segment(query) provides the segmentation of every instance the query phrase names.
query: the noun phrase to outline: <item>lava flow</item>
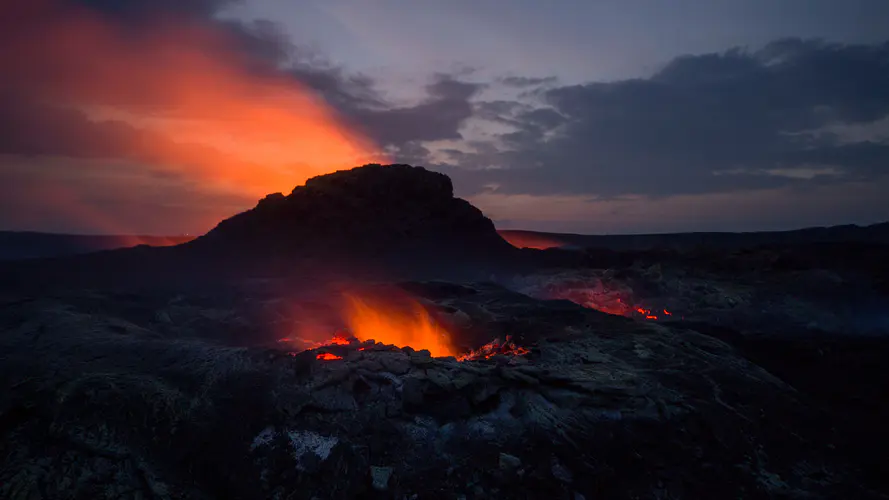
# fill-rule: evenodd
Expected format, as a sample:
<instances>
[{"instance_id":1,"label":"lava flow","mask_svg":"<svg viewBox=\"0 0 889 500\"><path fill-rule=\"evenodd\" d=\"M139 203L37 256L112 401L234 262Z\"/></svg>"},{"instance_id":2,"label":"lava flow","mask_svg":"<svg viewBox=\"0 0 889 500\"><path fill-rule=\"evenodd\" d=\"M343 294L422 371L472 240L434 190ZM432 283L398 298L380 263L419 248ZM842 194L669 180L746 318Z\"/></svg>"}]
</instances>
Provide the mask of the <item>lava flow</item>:
<instances>
[{"instance_id":1,"label":"lava flow","mask_svg":"<svg viewBox=\"0 0 889 500\"><path fill-rule=\"evenodd\" d=\"M610 314L649 320L661 320L673 314L667 310L662 308L663 313L651 309L640 304L634 300L632 290L624 285L613 283L607 283L601 280L592 280L588 283L570 280L559 283L551 283L535 295L550 299L561 299L568 300L587 308Z\"/></svg>"},{"instance_id":2,"label":"lava flow","mask_svg":"<svg viewBox=\"0 0 889 500\"><path fill-rule=\"evenodd\" d=\"M349 345L352 341L347 337L345 333L340 332L334 335L330 340L325 343L325 345Z\"/></svg>"},{"instance_id":3,"label":"lava flow","mask_svg":"<svg viewBox=\"0 0 889 500\"><path fill-rule=\"evenodd\" d=\"M377 342L403 347L409 346L416 350L428 350L433 357L455 356L458 354L452 344L449 332L431 317L428 311L418 302L408 297L400 297L385 304L378 300L371 301L363 297L347 294L346 320L350 331L359 341L373 340Z\"/></svg>"},{"instance_id":4,"label":"lava flow","mask_svg":"<svg viewBox=\"0 0 889 500\"><path fill-rule=\"evenodd\" d=\"M363 352L367 346L356 347L361 343L372 341L378 343L392 345L400 348L409 347L415 350L428 350L431 356L436 357L454 356L460 361L470 361L490 359L495 356L520 356L528 354L529 350L515 344L509 335L504 342L497 339L479 348L461 355L453 345L449 331L435 320L427 310L417 301L407 296L401 296L384 302L378 298L373 300L348 293L344 297L346 302L345 317L349 332L339 332L330 339L316 347L335 346L351 346ZM316 355L317 359L326 361L342 359L342 357L328 352L323 352Z\"/></svg>"},{"instance_id":5,"label":"lava flow","mask_svg":"<svg viewBox=\"0 0 889 500\"><path fill-rule=\"evenodd\" d=\"M342 356L338 356L331 353L328 353L324 352L326 353L320 353L316 355L316 359L323 360L340 360L344 358Z\"/></svg>"}]
</instances>

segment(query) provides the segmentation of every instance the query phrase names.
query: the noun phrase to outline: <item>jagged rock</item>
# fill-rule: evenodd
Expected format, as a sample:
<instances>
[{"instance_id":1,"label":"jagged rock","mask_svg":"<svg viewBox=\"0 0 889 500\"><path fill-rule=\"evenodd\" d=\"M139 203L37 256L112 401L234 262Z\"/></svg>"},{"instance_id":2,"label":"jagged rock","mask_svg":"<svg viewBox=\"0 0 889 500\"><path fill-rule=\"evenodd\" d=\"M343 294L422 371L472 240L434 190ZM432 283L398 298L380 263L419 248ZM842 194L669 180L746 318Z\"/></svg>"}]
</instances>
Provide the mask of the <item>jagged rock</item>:
<instances>
[{"instance_id":1,"label":"jagged rock","mask_svg":"<svg viewBox=\"0 0 889 500\"><path fill-rule=\"evenodd\" d=\"M388 484L393 472L392 467L386 467L370 466L370 472L373 488L379 491L384 491L388 489Z\"/></svg>"},{"instance_id":2,"label":"jagged rock","mask_svg":"<svg viewBox=\"0 0 889 500\"><path fill-rule=\"evenodd\" d=\"M394 374L399 375L407 373L411 367L410 360L406 355L400 354L386 355L380 355L379 360L383 367L383 369Z\"/></svg>"},{"instance_id":3,"label":"jagged rock","mask_svg":"<svg viewBox=\"0 0 889 500\"><path fill-rule=\"evenodd\" d=\"M402 398L406 410L422 407L424 396L424 388L423 383L417 376L410 376L403 379Z\"/></svg>"},{"instance_id":4,"label":"jagged rock","mask_svg":"<svg viewBox=\"0 0 889 500\"><path fill-rule=\"evenodd\" d=\"M499 467L501 471L505 472L514 473L520 468L522 464L521 459L515 456L505 453L501 452L499 455Z\"/></svg>"},{"instance_id":5,"label":"jagged rock","mask_svg":"<svg viewBox=\"0 0 889 500\"><path fill-rule=\"evenodd\" d=\"M500 372L500 376L506 380L514 381L529 385L538 385L540 380L518 369L510 368L501 368Z\"/></svg>"},{"instance_id":6,"label":"jagged rock","mask_svg":"<svg viewBox=\"0 0 889 500\"><path fill-rule=\"evenodd\" d=\"M573 476L570 471L565 468L558 460L554 458L552 462L551 468L551 472L554 477L560 481L565 483L569 483L573 482Z\"/></svg>"},{"instance_id":7,"label":"jagged rock","mask_svg":"<svg viewBox=\"0 0 889 500\"><path fill-rule=\"evenodd\" d=\"M425 379L438 388L446 390L450 389L454 387L451 377L449 377L448 373L440 369L428 369L424 375Z\"/></svg>"},{"instance_id":8,"label":"jagged rock","mask_svg":"<svg viewBox=\"0 0 889 500\"><path fill-rule=\"evenodd\" d=\"M371 465L392 469L386 492L398 497L449 492L497 498L571 498L575 493L590 498L714 497L775 498L880 498L848 459L848 448L801 393L747 360L727 344L686 329L650 325L558 303L534 300L491 284L473 284L474 294L439 292L438 304L473 311L473 329L465 338L484 343L506 333L497 326L506 320L519 345L533 348L520 366L503 356L463 363L406 350L357 351L362 344L324 348L344 356L338 361L317 360L315 351L269 358L269 347L229 347L195 338L165 338L149 327L130 328L124 336L106 316L128 317L130 309L115 310L112 299L46 298L0 309L0 383L0 412L5 438L0 464L0 498L14 491L81 491L80 498L96 498L95 489L157 498L163 484L170 498L265 497L367 498L376 494ZM143 318L153 326L153 307ZM471 337L487 331L492 338Z\"/></svg>"},{"instance_id":9,"label":"jagged rock","mask_svg":"<svg viewBox=\"0 0 889 500\"><path fill-rule=\"evenodd\" d=\"M356 409L358 405L353 396L344 390L336 387L329 387L312 392L312 404L319 409L327 411L351 411Z\"/></svg>"},{"instance_id":10,"label":"jagged rock","mask_svg":"<svg viewBox=\"0 0 889 500\"><path fill-rule=\"evenodd\" d=\"M416 351L410 354L410 361L413 365L420 366L426 366L432 363L431 353L427 350L423 349L424 350Z\"/></svg>"}]
</instances>

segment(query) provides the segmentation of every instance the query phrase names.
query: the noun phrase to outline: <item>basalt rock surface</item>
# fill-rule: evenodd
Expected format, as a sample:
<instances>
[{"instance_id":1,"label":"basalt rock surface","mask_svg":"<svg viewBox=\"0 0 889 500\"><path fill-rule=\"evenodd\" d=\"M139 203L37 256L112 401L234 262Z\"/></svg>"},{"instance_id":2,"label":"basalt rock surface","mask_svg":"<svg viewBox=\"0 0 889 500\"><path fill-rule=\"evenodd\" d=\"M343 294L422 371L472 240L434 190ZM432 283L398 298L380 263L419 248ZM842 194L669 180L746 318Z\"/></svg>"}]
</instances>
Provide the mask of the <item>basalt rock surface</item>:
<instances>
[{"instance_id":1,"label":"basalt rock surface","mask_svg":"<svg viewBox=\"0 0 889 500\"><path fill-rule=\"evenodd\" d=\"M538 301L493 285L428 282L402 285L442 314L453 316L464 343L480 343L509 333L531 353L462 363L453 358L431 358L427 352L366 342L294 352L287 345L234 347L226 335L261 336L266 324L248 320L250 307L274 307L282 298L253 296L233 302L185 297L136 297L84 292L40 298L6 297L0 309L0 433L0 497L13 499L60 498L590 498L882 498L863 481L843 442L796 390L745 358L723 341L684 329L602 314L564 301ZM322 352L343 359L317 360Z\"/></svg>"}]
</instances>

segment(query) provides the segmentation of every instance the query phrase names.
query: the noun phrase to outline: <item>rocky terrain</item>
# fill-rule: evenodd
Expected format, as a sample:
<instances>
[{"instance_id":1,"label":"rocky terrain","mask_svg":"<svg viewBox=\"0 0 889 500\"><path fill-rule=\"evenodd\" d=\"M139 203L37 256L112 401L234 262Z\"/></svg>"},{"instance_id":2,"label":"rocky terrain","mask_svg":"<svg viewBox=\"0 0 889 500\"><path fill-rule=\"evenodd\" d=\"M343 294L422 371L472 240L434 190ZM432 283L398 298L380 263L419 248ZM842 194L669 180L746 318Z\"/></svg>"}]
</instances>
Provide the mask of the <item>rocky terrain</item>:
<instances>
[{"instance_id":1,"label":"rocky terrain","mask_svg":"<svg viewBox=\"0 0 889 500\"><path fill-rule=\"evenodd\" d=\"M563 302L537 301L492 284L467 286L432 282L403 284L443 314L468 316L460 335L480 342L509 333L531 353L464 362L370 342L328 346L291 355L282 348L225 346L205 327L201 336L188 335L188 323L212 321L213 312L193 304L191 317L180 314L174 322L163 306L148 316L150 300L99 295L46 297L2 304L2 377L9 388L2 400L4 444L0 496L7 498L490 498L698 498L709 495L749 498L879 498L866 486L843 441L823 415L791 386L749 361L724 342L692 331L608 315ZM330 353L343 359L318 360L318 353ZM144 310L122 307L127 301L143 305ZM182 311L186 298L167 306ZM220 326L237 320L216 315Z\"/></svg>"},{"instance_id":2,"label":"rocky terrain","mask_svg":"<svg viewBox=\"0 0 889 500\"><path fill-rule=\"evenodd\" d=\"M157 246L178 245L194 238L186 235L166 236L132 235L85 235L63 234L15 231L0 231L0 261L57 257L95 252L142 245Z\"/></svg>"},{"instance_id":3,"label":"rocky terrain","mask_svg":"<svg viewBox=\"0 0 889 500\"><path fill-rule=\"evenodd\" d=\"M0 460L0 499L417 498L652 498L889 498L889 470L882 459L889 385L885 248L878 243L762 246L740 250L518 250L506 245L480 211L453 196L448 178L408 166L372 166L313 179L287 196L275 195L190 244L167 248L140 248L0 267ZM393 346L378 338L349 339L340 297L345 292L380 298L408 295L445 330L457 356L433 357L420 346Z\"/></svg>"}]
</instances>

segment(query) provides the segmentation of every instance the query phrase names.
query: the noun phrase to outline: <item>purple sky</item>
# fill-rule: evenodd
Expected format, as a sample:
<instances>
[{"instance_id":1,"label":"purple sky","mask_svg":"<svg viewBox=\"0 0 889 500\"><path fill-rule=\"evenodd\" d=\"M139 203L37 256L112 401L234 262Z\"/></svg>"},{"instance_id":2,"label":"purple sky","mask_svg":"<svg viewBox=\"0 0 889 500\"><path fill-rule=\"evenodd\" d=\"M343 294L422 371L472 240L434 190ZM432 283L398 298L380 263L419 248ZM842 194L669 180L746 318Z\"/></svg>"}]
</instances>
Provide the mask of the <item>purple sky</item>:
<instances>
[{"instance_id":1,"label":"purple sky","mask_svg":"<svg viewBox=\"0 0 889 500\"><path fill-rule=\"evenodd\" d=\"M158 61L156 76L147 71L140 80L198 82L146 44L182 43L210 57L219 76L235 72L250 85L247 99L265 95L268 82L310 90L340 123L322 130L347 129L368 141L353 149L337 144L335 164L349 151L368 152L370 143L393 159L449 173L458 191L492 217L499 227L594 233L620 233L719 230L764 230L889 220L889 22L889 3L884 1L760 0L595 1L467 0L300 0L193 0L45 0L57 13L73 6L114 28L115 37L145 37L138 50ZM76 232L200 233L216 220L250 207L263 189L287 192L309 172L325 170L300 155L309 145L282 139L261 151L288 157L262 171L261 181L244 190L233 171L259 172L255 166L225 163L225 182L219 182L210 159L227 155L201 153L202 168L194 167L194 153L182 154L183 124L197 122L193 102L163 91L152 109L102 98L103 92L83 93L81 78L46 80L60 71L90 74L95 61L112 57L106 54L65 56L48 52L6 70L23 76L11 85L0 84L0 127L16 133L0 141L1 228ZM140 136L161 120L177 120L176 152L149 155L158 148L105 147L121 135L107 133L113 125L127 128L127 144L154 144ZM5 14L0 26L14 26L26 40L58 32L58 26L35 14L30 25ZM245 135L215 127L215 142L201 144L214 150L260 151ZM62 105L83 112L65 129L54 115ZM62 192L73 202L48 204L36 192ZM0 52L0 64L20 63L22 54ZM295 127L305 121L298 108L282 120ZM218 45L192 35L196 30L226 40ZM101 214L115 223L99 223L78 213Z\"/></svg>"}]
</instances>

